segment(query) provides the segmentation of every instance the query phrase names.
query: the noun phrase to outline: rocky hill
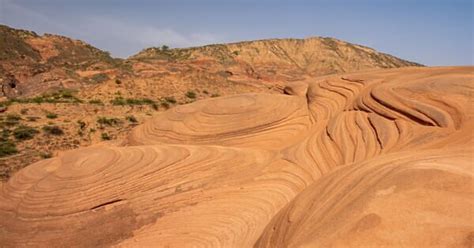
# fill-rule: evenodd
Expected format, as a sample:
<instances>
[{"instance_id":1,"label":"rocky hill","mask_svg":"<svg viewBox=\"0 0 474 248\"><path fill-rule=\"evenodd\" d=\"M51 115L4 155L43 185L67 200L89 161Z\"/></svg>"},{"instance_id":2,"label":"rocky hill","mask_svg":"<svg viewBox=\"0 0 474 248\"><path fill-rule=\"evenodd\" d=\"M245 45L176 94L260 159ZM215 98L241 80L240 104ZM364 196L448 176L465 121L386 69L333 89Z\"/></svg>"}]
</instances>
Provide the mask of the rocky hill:
<instances>
[{"instance_id":1,"label":"rocky hill","mask_svg":"<svg viewBox=\"0 0 474 248\"><path fill-rule=\"evenodd\" d=\"M77 89L90 84L99 83L108 79L107 74L114 70L118 70L122 71L125 69L120 67L122 60L113 58L106 52L100 50L84 42L57 35L46 34L39 37L35 32L15 29L0 24L0 78L3 82L2 94L8 98L25 97L37 95L51 90L66 89ZM100 72L102 76L96 76Z\"/></svg>"},{"instance_id":2,"label":"rocky hill","mask_svg":"<svg viewBox=\"0 0 474 248\"><path fill-rule=\"evenodd\" d=\"M166 47L156 48L148 48L128 59L138 64L138 61L149 63L164 61L197 65L209 71L213 71L227 76L230 80L250 84L275 83L299 80L303 78L331 74L379 68L395 68L409 66L422 66L419 64L400 59L390 55L378 52L373 49L331 38L314 37L305 39L273 39L241 42L180 49L170 49Z\"/></svg>"}]
</instances>

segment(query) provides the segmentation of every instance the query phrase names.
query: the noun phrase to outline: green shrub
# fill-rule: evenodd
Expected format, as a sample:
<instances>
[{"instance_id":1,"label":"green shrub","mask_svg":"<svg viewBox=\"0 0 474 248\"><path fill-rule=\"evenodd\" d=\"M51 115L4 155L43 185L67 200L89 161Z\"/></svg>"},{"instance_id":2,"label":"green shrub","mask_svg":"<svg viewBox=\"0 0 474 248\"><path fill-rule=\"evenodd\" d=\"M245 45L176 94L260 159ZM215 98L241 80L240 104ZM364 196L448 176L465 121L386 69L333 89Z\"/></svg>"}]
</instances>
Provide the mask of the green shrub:
<instances>
[{"instance_id":1,"label":"green shrub","mask_svg":"<svg viewBox=\"0 0 474 248\"><path fill-rule=\"evenodd\" d=\"M151 105L155 103L153 100L147 98L137 99L133 99L130 98L126 99L126 101L128 105Z\"/></svg>"},{"instance_id":2,"label":"green shrub","mask_svg":"<svg viewBox=\"0 0 474 248\"><path fill-rule=\"evenodd\" d=\"M13 136L18 140L28 140L33 138L38 132L35 128L23 125L21 125L13 130Z\"/></svg>"},{"instance_id":3,"label":"green shrub","mask_svg":"<svg viewBox=\"0 0 474 248\"><path fill-rule=\"evenodd\" d=\"M45 94L31 98L27 98L13 99L10 100L11 103L35 103L39 104L44 103L81 103L82 101L74 95L74 91L70 90L63 89L52 93Z\"/></svg>"},{"instance_id":4,"label":"green shrub","mask_svg":"<svg viewBox=\"0 0 474 248\"><path fill-rule=\"evenodd\" d=\"M155 104L155 101L152 100L147 98L136 98L138 99L130 98L116 97L115 99L111 100L111 103L114 105L122 105L120 106L127 105L151 105Z\"/></svg>"},{"instance_id":5,"label":"green shrub","mask_svg":"<svg viewBox=\"0 0 474 248\"><path fill-rule=\"evenodd\" d=\"M86 128L86 123L84 121L78 120L77 123L78 124L80 129L83 130L84 130L85 126Z\"/></svg>"},{"instance_id":6,"label":"green shrub","mask_svg":"<svg viewBox=\"0 0 474 248\"><path fill-rule=\"evenodd\" d=\"M4 124L8 126L14 126L18 124L19 124L20 120L22 119L19 115L15 114L8 114L5 119Z\"/></svg>"},{"instance_id":7,"label":"green shrub","mask_svg":"<svg viewBox=\"0 0 474 248\"><path fill-rule=\"evenodd\" d=\"M196 97L196 93L193 91L190 91L186 92L185 96L191 99L195 99Z\"/></svg>"},{"instance_id":8,"label":"green shrub","mask_svg":"<svg viewBox=\"0 0 474 248\"><path fill-rule=\"evenodd\" d=\"M116 105L126 105L126 100L124 98L120 97L117 97L109 102L111 102L111 104Z\"/></svg>"},{"instance_id":9,"label":"green shrub","mask_svg":"<svg viewBox=\"0 0 474 248\"><path fill-rule=\"evenodd\" d=\"M164 99L167 103L174 104L177 102L175 98L172 96L168 97L165 97Z\"/></svg>"},{"instance_id":10,"label":"green shrub","mask_svg":"<svg viewBox=\"0 0 474 248\"><path fill-rule=\"evenodd\" d=\"M64 132L60 127L53 125L47 125L49 126L45 126L42 128L45 133L52 135L59 136L64 134Z\"/></svg>"},{"instance_id":11,"label":"green shrub","mask_svg":"<svg viewBox=\"0 0 474 248\"><path fill-rule=\"evenodd\" d=\"M96 74L91 77L90 76L90 81L92 81L94 83L101 83L105 81L109 80L109 79L108 75L107 75L103 73L98 73L100 74Z\"/></svg>"},{"instance_id":12,"label":"green shrub","mask_svg":"<svg viewBox=\"0 0 474 248\"><path fill-rule=\"evenodd\" d=\"M0 108L5 108L9 106L13 103L11 100L6 100L8 101L4 101L0 102Z\"/></svg>"},{"instance_id":13,"label":"green shrub","mask_svg":"<svg viewBox=\"0 0 474 248\"><path fill-rule=\"evenodd\" d=\"M97 120L97 123L101 125L105 125L112 126L119 124L120 124L120 120L116 118L99 117Z\"/></svg>"},{"instance_id":14,"label":"green shrub","mask_svg":"<svg viewBox=\"0 0 474 248\"><path fill-rule=\"evenodd\" d=\"M47 113L46 116L48 119L55 119L59 116L57 114L53 113Z\"/></svg>"},{"instance_id":15,"label":"green shrub","mask_svg":"<svg viewBox=\"0 0 474 248\"><path fill-rule=\"evenodd\" d=\"M15 143L14 143L10 141L1 141L0 144L0 157L3 157L11 155L16 154L18 151L16 147Z\"/></svg>"},{"instance_id":16,"label":"green shrub","mask_svg":"<svg viewBox=\"0 0 474 248\"><path fill-rule=\"evenodd\" d=\"M104 140L111 140L111 137L106 133L101 133L101 139Z\"/></svg>"},{"instance_id":17,"label":"green shrub","mask_svg":"<svg viewBox=\"0 0 474 248\"><path fill-rule=\"evenodd\" d=\"M161 106L165 108L166 109L167 109L171 106L170 105L168 102L161 102Z\"/></svg>"},{"instance_id":18,"label":"green shrub","mask_svg":"<svg viewBox=\"0 0 474 248\"><path fill-rule=\"evenodd\" d=\"M11 131L7 129L3 129L1 132L0 137L0 142L7 141L8 141L9 136L11 132Z\"/></svg>"},{"instance_id":19,"label":"green shrub","mask_svg":"<svg viewBox=\"0 0 474 248\"><path fill-rule=\"evenodd\" d=\"M60 97L58 98L72 98L74 97L72 92L70 91L63 91L59 92Z\"/></svg>"},{"instance_id":20,"label":"green shrub","mask_svg":"<svg viewBox=\"0 0 474 248\"><path fill-rule=\"evenodd\" d=\"M89 104L103 105L103 102L101 100L97 99L93 99L89 101Z\"/></svg>"},{"instance_id":21,"label":"green shrub","mask_svg":"<svg viewBox=\"0 0 474 248\"><path fill-rule=\"evenodd\" d=\"M28 116L27 119L27 121L34 122L38 120L39 118L40 120L40 117L32 116Z\"/></svg>"},{"instance_id":22,"label":"green shrub","mask_svg":"<svg viewBox=\"0 0 474 248\"><path fill-rule=\"evenodd\" d=\"M25 103L35 103L40 104L46 102L51 102L54 100L45 99L45 97L41 96L37 96L39 97L30 98L32 99L28 99L16 100L21 103L23 101Z\"/></svg>"},{"instance_id":23,"label":"green shrub","mask_svg":"<svg viewBox=\"0 0 474 248\"><path fill-rule=\"evenodd\" d=\"M41 158L46 159L50 158L52 157L52 153L50 152L41 152L40 155Z\"/></svg>"},{"instance_id":24,"label":"green shrub","mask_svg":"<svg viewBox=\"0 0 474 248\"><path fill-rule=\"evenodd\" d=\"M139 121L132 115L128 116L127 115L126 120L127 120L132 123L136 123Z\"/></svg>"},{"instance_id":25,"label":"green shrub","mask_svg":"<svg viewBox=\"0 0 474 248\"><path fill-rule=\"evenodd\" d=\"M123 84L121 83L123 82L119 79L116 79L115 82L117 85Z\"/></svg>"}]
</instances>

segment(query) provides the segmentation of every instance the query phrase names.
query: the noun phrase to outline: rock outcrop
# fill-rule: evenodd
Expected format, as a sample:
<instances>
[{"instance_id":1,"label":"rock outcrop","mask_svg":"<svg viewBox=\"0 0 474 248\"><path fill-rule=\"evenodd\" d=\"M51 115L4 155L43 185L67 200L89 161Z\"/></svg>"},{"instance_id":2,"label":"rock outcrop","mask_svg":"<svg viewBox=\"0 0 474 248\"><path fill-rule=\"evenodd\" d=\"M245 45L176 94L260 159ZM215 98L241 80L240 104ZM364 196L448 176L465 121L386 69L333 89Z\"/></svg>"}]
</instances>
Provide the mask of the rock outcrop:
<instances>
[{"instance_id":1,"label":"rock outcrop","mask_svg":"<svg viewBox=\"0 0 474 248\"><path fill-rule=\"evenodd\" d=\"M2 186L0 194L0 243L10 246L76 246L83 247L113 245L119 246L198 247L378 247L469 247L473 245L474 215L472 157L474 151L472 130L474 113L472 108L473 80L472 66L446 68L410 68L372 71L320 77L289 86L289 95L250 94L222 97L181 106L160 114L134 130L121 146L103 144L71 151L56 157L33 164L21 170Z\"/></svg>"}]
</instances>

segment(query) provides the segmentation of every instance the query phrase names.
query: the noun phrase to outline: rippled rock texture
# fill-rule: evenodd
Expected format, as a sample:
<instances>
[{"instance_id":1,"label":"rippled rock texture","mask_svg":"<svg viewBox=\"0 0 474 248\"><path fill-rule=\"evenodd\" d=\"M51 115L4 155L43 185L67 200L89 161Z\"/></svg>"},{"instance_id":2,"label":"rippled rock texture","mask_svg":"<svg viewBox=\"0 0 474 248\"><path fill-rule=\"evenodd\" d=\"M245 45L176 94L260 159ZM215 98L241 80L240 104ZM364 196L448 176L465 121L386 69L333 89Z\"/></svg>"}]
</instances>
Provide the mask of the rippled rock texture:
<instances>
[{"instance_id":1,"label":"rippled rock texture","mask_svg":"<svg viewBox=\"0 0 474 248\"><path fill-rule=\"evenodd\" d=\"M411 68L365 72L316 78L308 82L294 82L284 90L290 95L249 94L210 99L178 107L158 115L147 123L137 127L119 147L105 144L67 152L60 156L33 164L20 171L2 186L0 194L0 242L2 246L79 247L103 246L172 247L470 247L474 243L473 118L474 69L470 67L447 68Z\"/></svg>"}]
</instances>

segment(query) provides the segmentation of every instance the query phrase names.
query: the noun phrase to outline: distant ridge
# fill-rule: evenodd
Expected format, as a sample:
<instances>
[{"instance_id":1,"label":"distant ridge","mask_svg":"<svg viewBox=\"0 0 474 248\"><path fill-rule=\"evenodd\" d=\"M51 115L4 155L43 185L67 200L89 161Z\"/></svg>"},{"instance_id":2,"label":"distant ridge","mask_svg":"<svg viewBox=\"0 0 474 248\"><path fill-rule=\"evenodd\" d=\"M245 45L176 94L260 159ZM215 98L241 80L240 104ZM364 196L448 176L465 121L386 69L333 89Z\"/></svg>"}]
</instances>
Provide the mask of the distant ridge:
<instances>
[{"instance_id":1,"label":"distant ridge","mask_svg":"<svg viewBox=\"0 0 474 248\"><path fill-rule=\"evenodd\" d=\"M251 41L246 41L221 44L216 44L187 48L165 49L154 47L148 48L143 50L137 54L130 57L131 60L142 59L153 59L175 61L188 61L212 59L219 63L228 64L233 64L237 62L243 62L253 67L259 66L264 67L279 65L289 68L299 69L307 73L321 75L335 73L377 68L394 68L410 66L422 66L421 64L401 59L391 55L379 52L371 48L365 46L353 44L333 38L323 37L311 37L303 39L286 38L282 39L266 39Z\"/></svg>"},{"instance_id":2,"label":"distant ridge","mask_svg":"<svg viewBox=\"0 0 474 248\"><path fill-rule=\"evenodd\" d=\"M0 24L0 80L14 83L15 89L4 88L2 94L10 98L41 94L53 89L68 88L78 89L106 81L116 77L147 77L151 73L142 74L141 65L168 62L184 64L192 67L197 64L208 74L217 71L226 78L235 74L234 81L257 84L262 80L266 82L291 81L310 76L315 76L380 68L393 68L422 65L379 52L373 49L332 38L320 37L313 37L302 39L268 39L209 45L197 47L172 49L151 47L147 48L125 60L111 57L109 53L94 47L82 41L58 35L46 34L41 36L32 31L11 28Z\"/></svg>"}]
</instances>

